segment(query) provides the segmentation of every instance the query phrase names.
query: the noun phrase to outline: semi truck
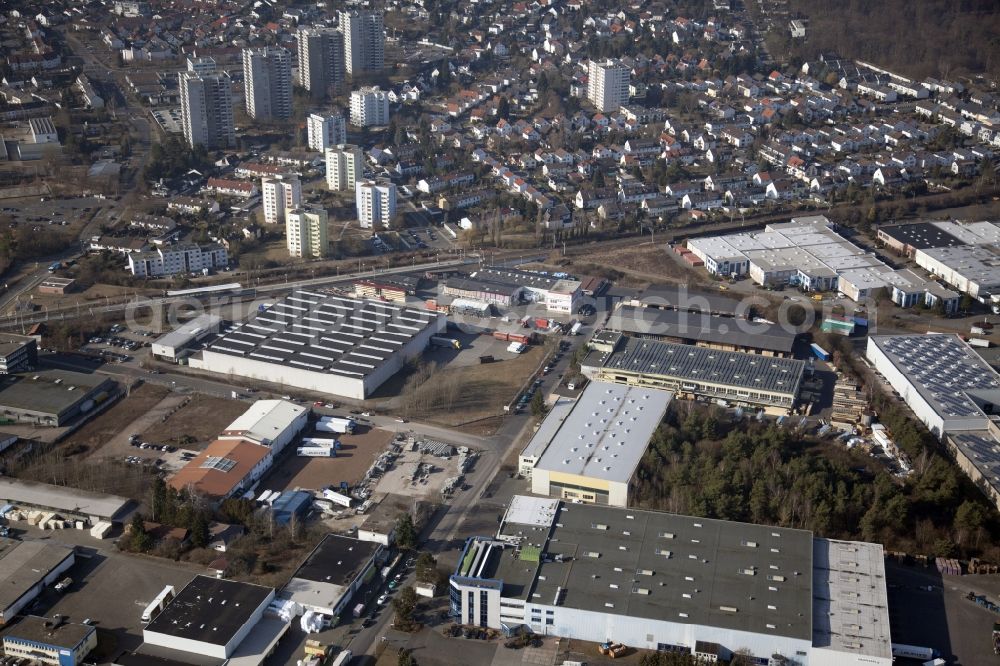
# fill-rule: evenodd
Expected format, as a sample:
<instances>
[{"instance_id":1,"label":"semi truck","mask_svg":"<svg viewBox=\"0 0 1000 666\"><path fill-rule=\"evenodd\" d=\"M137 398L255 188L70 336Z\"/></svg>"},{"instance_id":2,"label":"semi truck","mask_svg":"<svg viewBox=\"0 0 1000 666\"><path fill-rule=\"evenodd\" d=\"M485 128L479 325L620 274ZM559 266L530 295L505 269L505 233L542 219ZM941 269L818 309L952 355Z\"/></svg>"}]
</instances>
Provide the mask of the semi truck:
<instances>
[{"instance_id":1,"label":"semi truck","mask_svg":"<svg viewBox=\"0 0 1000 666\"><path fill-rule=\"evenodd\" d=\"M579 335L584 325L580 322L575 322L572 326L569 331L570 335Z\"/></svg>"},{"instance_id":2,"label":"semi truck","mask_svg":"<svg viewBox=\"0 0 1000 666\"><path fill-rule=\"evenodd\" d=\"M331 432L341 434L352 434L357 424L353 419L337 417L322 417L316 424L317 431Z\"/></svg>"},{"instance_id":3,"label":"semi truck","mask_svg":"<svg viewBox=\"0 0 1000 666\"><path fill-rule=\"evenodd\" d=\"M351 660L353 656L351 650L344 650L338 654L336 658L330 666L347 666Z\"/></svg>"},{"instance_id":4,"label":"semi truck","mask_svg":"<svg viewBox=\"0 0 1000 666\"><path fill-rule=\"evenodd\" d=\"M892 654L894 658L906 658L920 660L924 661L932 659L940 655L932 648L893 643L891 647Z\"/></svg>"},{"instance_id":5,"label":"semi truck","mask_svg":"<svg viewBox=\"0 0 1000 666\"><path fill-rule=\"evenodd\" d=\"M459 340L442 336L432 336L429 343L433 346L443 348L447 348L459 350L461 349L461 344Z\"/></svg>"}]
</instances>

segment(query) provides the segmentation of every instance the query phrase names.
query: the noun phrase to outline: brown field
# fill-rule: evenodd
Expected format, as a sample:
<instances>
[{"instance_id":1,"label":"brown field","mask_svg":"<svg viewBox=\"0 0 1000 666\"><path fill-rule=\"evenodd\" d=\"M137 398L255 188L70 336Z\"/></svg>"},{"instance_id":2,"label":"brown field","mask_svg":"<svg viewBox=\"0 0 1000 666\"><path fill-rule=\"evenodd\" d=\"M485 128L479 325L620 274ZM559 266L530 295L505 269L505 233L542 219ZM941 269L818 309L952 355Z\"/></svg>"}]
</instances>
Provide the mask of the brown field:
<instances>
[{"instance_id":1,"label":"brown field","mask_svg":"<svg viewBox=\"0 0 1000 666\"><path fill-rule=\"evenodd\" d=\"M175 443L186 435L194 439L197 443L206 444L211 441L227 426L240 415L246 411L249 405L242 401L202 396L197 396L164 421L156 423L144 432L144 437L150 441L162 443Z\"/></svg>"},{"instance_id":2,"label":"brown field","mask_svg":"<svg viewBox=\"0 0 1000 666\"><path fill-rule=\"evenodd\" d=\"M167 396L169 391L165 388L148 384L143 384L113 406L86 424L63 442L64 446L75 448L82 446L94 451L116 435L139 417L147 412Z\"/></svg>"},{"instance_id":3,"label":"brown field","mask_svg":"<svg viewBox=\"0 0 1000 666\"><path fill-rule=\"evenodd\" d=\"M622 248L586 250L578 254L574 252L569 258L569 264L564 260L560 262L561 270L583 274L594 274L598 272L589 267L598 267L623 273L625 277L615 281L618 286L636 287L667 280L679 280L692 283L708 281L707 274L696 269L688 270L672 255L664 243L651 244L645 243Z\"/></svg>"},{"instance_id":4,"label":"brown field","mask_svg":"<svg viewBox=\"0 0 1000 666\"><path fill-rule=\"evenodd\" d=\"M293 454L285 458L263 482L260 490L266 489L279 491L298 488L314 490L327 485L339 485L342 480L353 486L362 479L376 457L385 449L394 436L392 432L360 426L354 435L341 435L340 439L342 447L335 458L318 458L300 457Z\"/></svg>"},{"instance_id":5,"label":"brown field","mask_svg":"<svg viewBox=\"0 0 1000 666\"><path fill-rule=\"evenodd\" d=\"M424 383L417 388L418 398L409 400L404 397L404 410L408 417L417 420L429 421L452 427L464 426L469 427L483 426L485 435L497 426L496 417L502 414L503 408L523 385L526 379L537 370L543 354L543 345L533 345L527 351L516 358L495 363L460 366L448 366L438 370Z\"/></svg>"}]
</instances>

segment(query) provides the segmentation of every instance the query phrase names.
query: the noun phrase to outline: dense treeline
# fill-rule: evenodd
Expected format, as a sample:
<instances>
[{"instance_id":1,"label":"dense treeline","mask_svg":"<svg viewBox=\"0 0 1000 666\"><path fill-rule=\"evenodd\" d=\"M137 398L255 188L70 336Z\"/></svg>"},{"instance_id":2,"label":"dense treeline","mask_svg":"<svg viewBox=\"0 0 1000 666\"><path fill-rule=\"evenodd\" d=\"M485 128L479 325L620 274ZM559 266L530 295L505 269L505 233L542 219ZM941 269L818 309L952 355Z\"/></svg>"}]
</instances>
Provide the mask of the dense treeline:
<instances>
[{"instance_id":1,"label":"dense treeline","mask_svg":"<svg viewBox=\"0 0 1000 666\"><path fill-rule=\"evenodd\" d=\"M876 3L865 0L791 0L790 6L794 13L810 19L807 41L792 46L793 53L811 59L821 52L834 51L845 57L867 60L913 77L928 76L950 78L972 73L983 73L994 79L1000 78L1000 5L994 0L882 0Z\"/></svg>"},{"instance_id":2,"label":"dense treeline","mask_svg":"<svg viewBox=\"0 0 1000 666\"><path fill-rule=\"evenodd\" d=\"M1000 562L1000 550L989 537L999 531L1000 517L956 467L928 446L917 424L894 412L883 415L883 421L905 440L905 447L914 452L914 473L904 482L894 478L861 452L849 452L839 444L817 441L775 424L750 421L733 422L722 411L688 402L673 405L641 462L637 474L636 499L643 506L684 514L807 529L821 536L882 542L888 549L945 556L980 556Z\"/></svg>"}]
</instances>

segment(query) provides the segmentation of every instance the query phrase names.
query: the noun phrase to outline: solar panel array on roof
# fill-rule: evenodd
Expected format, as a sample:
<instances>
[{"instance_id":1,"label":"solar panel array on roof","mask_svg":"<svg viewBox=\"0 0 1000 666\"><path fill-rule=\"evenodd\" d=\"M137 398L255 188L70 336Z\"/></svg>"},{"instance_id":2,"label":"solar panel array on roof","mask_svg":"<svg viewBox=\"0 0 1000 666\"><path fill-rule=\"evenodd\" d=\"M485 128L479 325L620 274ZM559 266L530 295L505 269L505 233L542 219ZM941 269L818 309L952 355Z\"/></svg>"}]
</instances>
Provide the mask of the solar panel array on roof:
<instances>
[{"instance_id":1,"label":"solar panel array on roof","mask_svg":"<svg viewBox=\"0 0 1000 666\"><path fill-rule=\"evenodd\" d=\"M804 371L804 361L771 357L638 339L629 339L625 347L609 355L604 364L604 368L675 377L689 380L728 384L737 387L792 394L796 394Z\"/></svg>"},{"instance_id":2,"label":"solar panel array on roof","mask_svg":"<svg viewBox=\"0 0 1000 666\"><path fill-rule=\"evenodd\" d=\"M981 412L965 391L983 389L991 390L1000 388L1000 382L996 373L954 335L901 335L897 336L876 336L873 340L889 357L893 363L924 396L939 415L950 417L973 416Z\"/></svg>"},{"instance_id":3,"label":"solar panel array on roof","mask_svg":"<svg viewBox=\"0 0 1000 666\"><path fill-rule=\"evenodd\" d=\"M285 299L258 313L256 317L242 324L210 345L209 349L214 352L312 371L329 373L358 379L372 373L435 319L435 314L382 302L351 298L319 291L297 290Z\"/></svg>"}]
</instances>

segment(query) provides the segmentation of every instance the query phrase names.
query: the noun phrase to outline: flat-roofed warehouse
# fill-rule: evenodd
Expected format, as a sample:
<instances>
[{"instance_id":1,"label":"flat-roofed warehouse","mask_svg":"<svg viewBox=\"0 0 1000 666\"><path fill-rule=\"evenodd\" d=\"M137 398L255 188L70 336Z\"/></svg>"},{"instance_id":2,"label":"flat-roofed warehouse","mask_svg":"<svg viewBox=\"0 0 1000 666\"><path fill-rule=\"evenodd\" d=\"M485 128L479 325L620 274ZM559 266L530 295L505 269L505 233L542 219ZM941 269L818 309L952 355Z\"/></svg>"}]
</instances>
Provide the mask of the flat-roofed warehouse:
<instances>
[{"instance_id":1,"label":"flat-roofed warehouse","mask_svg":"<svg viewBox=\"0 0 1000 666\"><path fill-rule=\"evenodd\" d=\"M870 336L867 344L866 357L935 436L942 438L947 431L986 430L991 419L988 411L1000 404L1000 375L955 334L927 334L918 335Z\"/></svg>"},{"instance_id":2,"label":"flat-roofed warehouse","mask_svg":"<svg viewBox=\"0 0 1000 666\"><path fill-rule=\"evenodd\" d=\"M671 310L618 304L605 326L610 330L624 333L632 337L688 344L714 349L752 353L768 356L791 357L796 337L794 333L786 331L776 324L756 323L733 317L722 317L679 310Z\"/></svg>"},{"instance_id":3,"label":"flat-roofed warehouse","mask_svg":"<svg viewBox=\"0 0 1000 666\"><path fill-rule=\"evenodd\" d=\"M174 330L156 339L151 346L151 351L153 355L172 361L178 360L193 344L218 331L222 320L219 316L205 313L181 325Z\"/></svg>"},{"instance_id":4,"label":"flat-roofed warehouse","mask_svg":"<svg viewBox=\"0 0 1000 666\"><path fill-rule=\"evenodd\" d=\"M37 509L55 512L67 519L88 519L92 524L102 521L113 522L122 522L131 512L135 505L134 501L125 497L32 481L0 476L0 501L18 508Z\"/></svg>"},{"instance_id":5,"label":"flat-roofed warehouse","mask_svg":"<svg viewBox=\"0 0 1000 666\"><path fill-rule=\"evenodd\" d=\"M724 351L656 341L624 337L616 342L613 352L594 350L581 363L581 372L592 379L672 391L679 398L705 398L727 404L763 409L766 413L780 415L788 414L794 408L805 371L805 362L798 360Z\"/></svg>"},{"instance_id":6,"label":"flat-roofed warehouse","mask_svg":"<svg viewBox=\"0 0 1000 666\"><path fill-rule=\"evenodd\" d=\"M267 634L275 644L287 628L287 623L277 623L264 617L264 612L274 597L274 588L200 575L191 580L143 630L144 643L139 651L149 651L149 646L161 649L152 653L162 656L174 656L181 661L187 661L186 657L194 655L219 659L231 659L242 643L254 634ZM266 652L249 663L261 663Z\"/></svg>"},{"instance_id":7,"label":"flat-roofed warehouse","mask_svg":"<svg viewBox=\"0 0 1000 666\"><path fill-rule=\"evenodd\" d=\"M45 586L55 583L63 573L75 563L74 550L69 547L38 541L22 541L0 537L0 623L7 623L17 615L33 600L37 597Z\"/></svg>"},{"instance_id":8,"label":"flat-roofed warehouse","mask_svg":"<svg viewBox=\"0 0 1000 666\"><path fill-rule=\"evenodd\" d=\"M45 426L61 426L75 418L92 410L101 403L111 398L117 390L117 384L107 376L59 370L40 370L22 374L0 376L0 419Z\"/></svg>"},{"instance_id":9,"label":"flat-roofed warehouse","mask_svg":"<svg viewBox=\"0 0 1000 666\"><path fill-rule=\"evenodd\" d=\"M430 338L445 330L446 318L441 314L380 302L351 298L327 292L296 290L289 296L257 313L254 317L214 341L197 357L191 359L190 366L221 374L238 376L313 391L363 400L428 346Z\"/></svg>"},{"instance_id":10,"label":"flat-roofed warehouse","mask_svg":"<svg viewBox=\"0 0 1000 666\"><path fill-rule=\"evenodd\" d=\"M634 473L655 430L663 420L672 395L667 391L595 381L590 383L575 402L560 402L547 416L520 456L519 468L531 478L533 493L572 500L627 507Z\"/></svg>"},{"instance_id":11,"label":"flat-roofed warehouse","mask_svg":"<svg viewBox=\"0 0 1000 666\"><path fill-rule=\"evenodd\" d=\"M592 641L609 639L636 648L692 654L698 645L716 644L718 661L728 660L741 648L765 664L775 654L813 666L890 666L892 659L883 554L881 545L814 538L809 531L715 520L642 510L573 503L545 498L514 496L495 536L470 538L450 580L450 594L459 622L511 632L523 629L536 633Z\"/></svg>"},{"instance_id":12,"label":"flat-roofed warehouse","mask_svg":"<svg viewBox=\"0 0 1000 666\"><path fill-rule=\"evenodd\" d=\"M338 616L345 610L353 595L372 574L383 553L383 546L378 543L330 533L314 549L280 592L281 598L294 602L300 612L311 611L334 617Z\"/></svg>"},{"instance_id":13,"label":"flat-roofed warehouse","mask_svg":"<svg viewBox=\"0 0 1000 666\"><path fill-rule=\"evenodd\" d=\"M629 301L629 305L659 309L686 311L732 317L748 315L740 300L712 292L693 289L683 284L654 284L647 287L640 293Z\"/></svg>"}]
</instances>

